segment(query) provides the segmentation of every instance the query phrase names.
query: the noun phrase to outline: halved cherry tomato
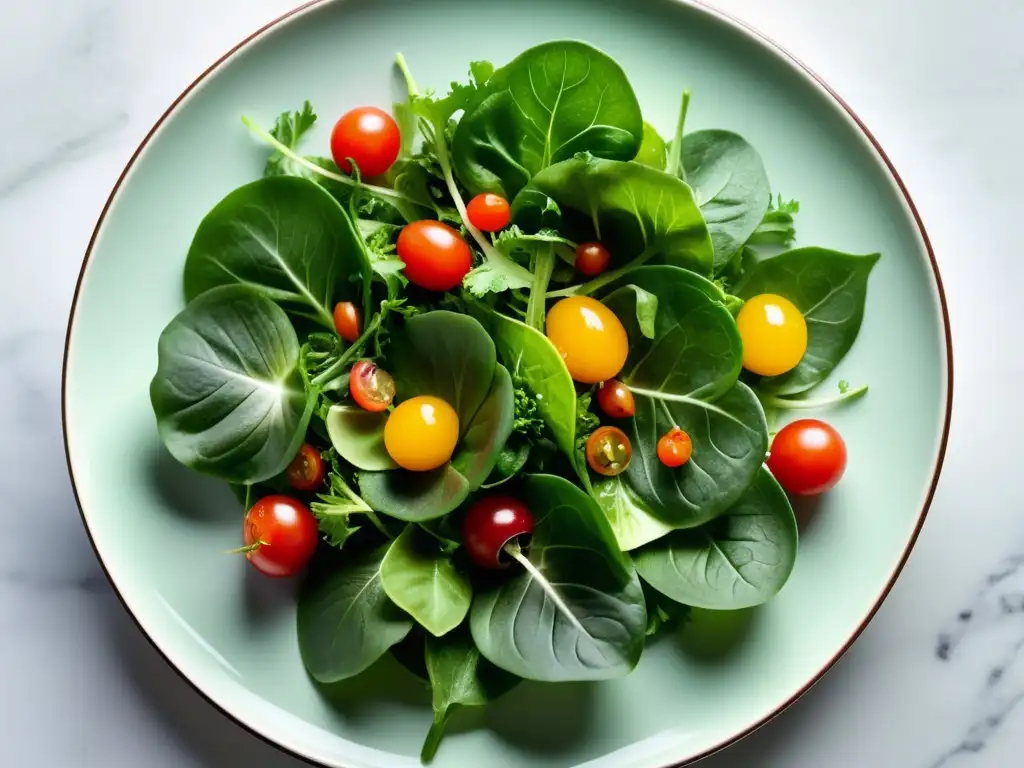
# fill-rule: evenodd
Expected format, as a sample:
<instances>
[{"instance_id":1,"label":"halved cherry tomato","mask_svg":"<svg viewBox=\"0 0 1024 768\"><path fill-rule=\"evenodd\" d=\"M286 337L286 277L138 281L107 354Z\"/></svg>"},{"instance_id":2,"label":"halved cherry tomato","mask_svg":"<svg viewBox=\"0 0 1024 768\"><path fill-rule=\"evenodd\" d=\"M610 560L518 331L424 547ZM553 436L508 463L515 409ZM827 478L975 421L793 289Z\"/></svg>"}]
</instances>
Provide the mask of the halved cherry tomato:
<instances>
[{"instance_id":1,"label":"halved cherry tomato","mask_svg":"<svg viewBox=\"0 0 1024 768\"><path fill-rule=\"evenodd\" d=\"M463 543L470 558L478 566L492 569L505 567L512 560L504 551L505 546L517 538L521 547L525 547L527 538L534 531L534 517L523 503L513 498L501 496L492 496L481 499L471 507L462 524Z\"/></svg>"},{"instance_id":2,"label":"halved cherry tomato","mask_svg":"<svg viewBox=\"0 0 1024 768\"><path fill-rule=\"evenodd\" d=\"M753 373L764 376L776 376L787 372L798 365L807 349L807 328L805 319L799 309L789 300L773 294L762 294L748 299L737 317L737 323L743 344L743 366Z\"/></svg>"},{"instance_id":3,"label":"halved cherry tomato","mask_svg":"<svg viewBox=\"0 0 1024 768\"><path fill-rule=\"evenodd\" d=\"M339 336L349 343L353 343L359 338L361 331L361 321L359 309L351 302L340 302L334 307L333 314L334 323Z\"/></svg>"},{"instance_id":4,"label":"halved cherry tomato","mask_svg":"<svg viewBox=\"0 0 1024 768\"><path fill-rule=\"evenodd\" d=\"M358 107L344 114L334 127L331 138L331 149L334 162L346 173L353 173L349 158L355 161L363 178L381 175L388 171L399 155L401 144L400 130L391 115L375 107Z\"/></svg>"},{"instance_id":5,"label":"halved cherry tomato","mask_svg":"<svg viewBox=\"0 0 1024 768\"><path fill-rule=\"evenodd\" d=\"M287 496L275 495L261 498L246 514L243 525L243 540L246 557L258 571L270 577L286 577L295 575L304 568L314 554L318 540L317 522L311 512L301 503Z\"/></svg>"},{"instance_id":6,"label":"halved cherry tomato","mask_svg":"<svg viewBox=\"0 0 1024 768\"><path fill-rule=\"evenodd\" d=\"M434 396L417 396L403 402L390 414L385 425L384 436L385 448L393 460L402 467L411 471L428 471L438 468L450 460L458 441L459 433L459 419L454 409L442 399Z\"/></svg>"},{"instance_id":7,"label":"halved cherry tomato","mask_svg":"<svg viewBox=\"0 0 1024 768\"><path fill-rule=\"evenodd\" d=\"M845 443L837 431L826 423L816 419L803 419L791 423L778 432L771 445L767 466L784 490L793 495L814 495L829 490L841 479L847 465L847 453Z\"/></svg>"},{"instance_id":8,"label":"halved cherry tomato","mask_svg":"<svg viewBox=\"0 0 1024 768\"><path fill-rule=\"evenodd\" d=\"M597 391L597 402L602 411L610 418L621 419L632 417L636 409L634 396L627 386L617 379L611 379L602 383Z\"/></svg>"},{"instance_id":9,"label":"halved cherry tomato","mask_svg":"<svg viewBox=\"0 0 1024 768\"><path fill-rule=\"evenodd\" d=\"M675 427L661 437L657 445L657 454L661 462L666 466L672 468L680 467L688 462L692 455L692 441L688 433L678 427Z\"/></svg>"},{"instance_id":10,"label":"halved cherry tomato","mask_svg":"<svg viewBox=\"0 0 1024 768\"><path fill-rule=\"evenodd\" d=\"M585 451L588 464L596 473L606 476L615 476L626 470L631 462L632 454L631 442L624 432L616 427L608 426L602 426L593 432L587 442Z\"/></svg>"},{"instance_id":11,"label":"halved cherry tomato","mask_svg":"<svg viewBox=\"0 0 1024 768\"><path fill-rule=\"evenodd\" d=\"M498 195L490 193L486 193L475 196L469 203L467 207L468 219L472 225L485 232L497 232L503 229L509 224L511 217L510 205L506 199Z\"/></svg>"},{"instance_id":12,"label":"halved cherry tomato","mask_svg":"<svg viewBox=\"0 0 1024 768\"><path fill-rule=\"evenodd\" d=\"M459 232L444 223L431 220L420 220L404 227L397 240L397 253L405 265L404 274L412 283L425 289L440 292L449 290L459 285L472 266L472 260L470 248Z\"/></svg>"},{"instance_id":13,"label":"halved cherry tomato","mask_svg":"<svg viewBox=\"0 0 1024 768\"><path fill-rule=\"evenodd\" d=\"M546 323L547 336L562 355L570 374L576 381L587 384L595 384L613 378L620 372L628 356L628 336L621 322L611 310L594 298L577 296L563 299L555 304L548 312Z\"/></svg>"},{"instance_id":14,"label":"halved cherry tomato","mask_svg":"<svg viewBox=\"0 0 1024 768\"><path fill-rule=\"evenodd\" d=\"M350 379L349 384L350 392L357 405L370 412L381 412L387 409L394 399L396 392L395 382L392 376L372 362L365 360L360 360L354 364L350 372Z\"/></svg>"},{"instance_id":15,"label":"halved cherry tomato","mask_svg":"<svg viewBox=\"0 0 1024 768\"><path fill-rule=\"evenodd\" d=\"M575 269L588 278L598 276L606 270L610 262L611 256L607 248L600 243L594 242L579 244L576 252Z\"/></svg>"},{"instance_id":16,"label":"halved cherry tomato","mask_svg":"<svg viewBox=\"0 0 1024 768\"><path fill-rule=\"evenodd\" d=\"M296 456L287 468L286 475L289 482L296 490L309 491L317 489L322 485L326 472L325 465L320 453L308 443L304 443Z\"/></svg>"}]
</instances>

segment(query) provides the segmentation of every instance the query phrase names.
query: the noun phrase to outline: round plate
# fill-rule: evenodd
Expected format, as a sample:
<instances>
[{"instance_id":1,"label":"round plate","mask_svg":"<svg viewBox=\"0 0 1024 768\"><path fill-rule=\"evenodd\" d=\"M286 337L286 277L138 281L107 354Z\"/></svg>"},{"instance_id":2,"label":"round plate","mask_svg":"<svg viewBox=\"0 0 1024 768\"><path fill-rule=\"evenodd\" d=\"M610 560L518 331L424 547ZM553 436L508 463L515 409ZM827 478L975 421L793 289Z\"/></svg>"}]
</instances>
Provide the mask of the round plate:
<instances>
[{"instance_id":1,"label":"round plate","mask_svg":"<svg viewBox=\"0 0 1024 768\"><path fill-rule=\"evenodd\" d=\"M742 134L762 153L775 190L800 200L799 242L884 256L872 274L863 332L835 377L871 385L867 399L828 416L847 440L851 457L846 479L813 510L803 509L801 552L793 577L776 600L723 626L716 616L700 615L686 643L670 637L651 644L635 673L613 682L570 685L525 684L486 710L457 716L434 765L620 768L681 765L721 747L765 722L814 683L856 637L888 591L919 530L939 472L947 432L951 390L949 332L939 279L923 229L901 184L872 138L834 94L772 43L713 11L674 0L520 0L498 4L464 0L326 0L304 7L253 36L212 68L169 110L128 166L101 219L83 267L69 329L64 376L64 421L69 464L83 516L99 557L125 605L157 648L205 696L255 733L308 760L345 768L412 768L431 718L428 693L389 657L369 675L335 691L319 691L304 672L296 642L293 585L259 580L243 560L221 554L240 540L240 511L227 488L176 465L160 445L148 397L160 330L182 307L181 272L189 242L202 216L229 191L259 176L268 151L249 137L238 119L245 113L264 125L308 98L326 118L306 146L324 155L332 118L358 103L387 106L400 90L391 62L403 51L420 84L444 88L478 58L503 63L534 43L568 37L591 41L620 61L637 92L647 120L669 135L683 87L694 91L687 128L726 128Z\"/></svg>"}]
</instances>

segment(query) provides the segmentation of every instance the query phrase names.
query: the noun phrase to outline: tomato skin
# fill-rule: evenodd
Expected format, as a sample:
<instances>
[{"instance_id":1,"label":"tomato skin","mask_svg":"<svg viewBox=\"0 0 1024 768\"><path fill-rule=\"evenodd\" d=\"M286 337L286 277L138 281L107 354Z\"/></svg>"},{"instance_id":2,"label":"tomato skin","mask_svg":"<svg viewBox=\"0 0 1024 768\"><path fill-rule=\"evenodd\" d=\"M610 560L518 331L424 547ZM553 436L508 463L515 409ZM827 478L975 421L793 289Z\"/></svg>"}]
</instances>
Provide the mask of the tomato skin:
<instances>
[{"instance_id":1,"label":"tomato skin","mask_svg":"<svg viewBox=\"0 0 1024 768\"><path fill-rule=\"evenodd\" d=\"M661 463L668 467L675 468L682 466L688 462L692 455L692 441L688 433L678 427L675 427L661 437L657 445L657 454Z\"/></svg>"},{"instance_id":2,"label":"tomato skin","mask_svg":"<svg viewBox=\"0 0 1024 768\"><path fill-rule=\"evenodd\" d=\"M441 222L430 220L421 220L405 226L399 236L397 243L397 255L405 263L404 274L414 285L437 292L447 291L459 285L472 266L471 250L462 236L453 228Z\"/></svg>"},{"instance_id":3,"label":"tomato skin","mask_svg":"<svg viewBox=\"0 0 1024 768\"><path fill-rule=\"evenodd\" d=\"M287 468L286 475L289 482L295 489L303 491L314 491L322 485L326 474L326 467L319 451L309 444L304 442L296 456Z\"/></svg>"},{"instance_id":4,"label":"tomato skin","mask_svg":"<svg viewBox=\"0 0 1024 768\"><path fill-rule=\"evenodd\" d=\"M467 206L467 216L472 225L485 232L497 232L503 229L509 224L511 217L510 205L506 199L498 195L490 193L483 193L473 198Z\"/></svg>"},{"instance_id":5,"label":"tomato skin","mask_svg":"<svg viewBox=\"0 0 1024 768\"><path fill-rule=\"evenodd\" d=\"M803 357L807 347L807 330L806 321L799 309L789 300L775 294L762 294L748 299L736 318L743 345L743 367L754 373L763 376L778 376L795 368Z\"/></svg>"},{"instance_id":6,"label":"tomato skin","mask_svg":"<svg viewBox=\"0 0 1024 768\"><path fill-rule=\"evenodd\" d=\"M418 472L436 469L449 461L456 447L459 436L459 421L457 413L449 404L440 398L432 396L417 396L403 402L390 414L385 425L384 436L385 448L393 460L405 469Z\"/></svg>"},{"instance_id":7,"label":"tomato skin","mask_svg":"<svg viewBox=\"0 0 1024 768\"><path fill-rule=\"evenodd\" d=\"M367 359L355 362L350 372L349 387L352 398L363 409L372 412L383 412L390 406L395 396L395 381L391 375Z\"/></svg>"},{"instance_id":8,"label":"tomato skin","mask_svg":"<svg viewBox=\"0 0 1024 768\"><path fill-rule=\"evenodd\" d=\"M602 383L597 391L597 402L602 411L610 418L621 419L632 417L635 413L635 398L627 386L617 379L612 379Z\"/></svg>"},{"instance_id":9,"label":"tomato skin","mask_svg":"<svg viewBox=\"0 0 1024 768\"><path fill-rule=\"evenodd\" d=\"M340 302L334 307L333 316L335 327L340 337L350 344L358 340L361 332L361 319L359 309L351 302Z\"/></svg>"},{"instance_id":10,"label":"tomato skin","mask_svg":"<svg viewBox=\"0 0 1024 768\"><path fill-rule=\"evenodd\" d=\"M828 424L816 419L801 419L788 425L777 433L771 445L767 466L784 490L793 495L815 495L831 489L838 483L844 473L847 462L847 452L845 443L837 431Z\"/></svg>"},{"instance_id":11,"label":"tomato skin","mask_svg":"<svg viewBox=\"0 0 1024 768\"><path fill-rule=\"evenodd\" d=\"M596 277L607 269L611 260L611 256L607 248L598 242L587 242L579 245L576 252L575 268L583 275L589 277Z\"/></svg>"},{"instance_id":12,"label":"tomato skin","mask_svg":"<svg viewBox=\"0 0 1024 768\"><path fill-rule=\"evenodd\" d=\"M254 549L245 553L246 557L257 570L268 576L278 578L296 575L306 566L316 549L319 537L316 519L304 505L288 496L272 495L260 499L246 514L243 525L243 544Z\"/></svg>"},{"instance_id":13,"label":"tomato skin","mask_svg":"<svg viewBox=\"0 0 1024 768\"><path fill-rule=\"evenodd\" d=\"M331 139L331 150L334 161L346 173L351 174L353 170L349 158L355 161L363 178L381 175L388 171L399 155L401 144L400 130L391 115L377 108L368 106L353 109L343 115L333 129Z\"/></svg>"},{"instance_id":14,"label":"tomato skin","mask_svg":"<svg viewBox=\"0 0 1024 768\"><path fill-rule=\"evenodd\" d=\"M547 336L561 354L573 379L583 384L596 384L613 378L620 372L628 357L629 341L625 328L613 312L598 301L590 297L576 296L560 300L549 310L546 321Z\"/></svg>"},{"instance_id":15,"label":"tomato skin","mask_svg":"<svg viewBox=\"0 0 1024 768\"><path fill-rule=\"evenodd\" d=\"M462 523L463 544L471 560L480 567L494 569L506 567L510 560L502 558L505 545L514 539L531 535L535 527L533 515L523 503L514 498L502 496L491 496L479 500L471 507ZM526 542L520 542L521 547Z\"/></svg>"},{"instance_id":16,"label":"tomato skin","mask_svg":"<svg viewBox=\"0 0 1024 768\"><path fill-rule=\"evenodd\" d=\"M630 440L623 431L616 427L608 426L602 426L595 430L588 439L585 451L588 464L592 470L601 475L611 477L622 473L628 468L632 457L632 446Z\"/></svg>"}]
</instances>

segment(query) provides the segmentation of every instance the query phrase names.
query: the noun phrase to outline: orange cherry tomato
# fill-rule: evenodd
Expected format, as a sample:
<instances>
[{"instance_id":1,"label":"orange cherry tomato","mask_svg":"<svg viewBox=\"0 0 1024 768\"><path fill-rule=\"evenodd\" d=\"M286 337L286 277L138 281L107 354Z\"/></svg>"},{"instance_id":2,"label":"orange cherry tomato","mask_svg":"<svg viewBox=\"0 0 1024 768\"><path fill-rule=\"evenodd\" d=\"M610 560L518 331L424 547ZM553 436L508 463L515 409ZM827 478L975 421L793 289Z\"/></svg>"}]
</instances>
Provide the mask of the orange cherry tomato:
<instances>
[{"instance_id":1,"label":"orange cherry tomato","mask_svg":"<svg viewBox=\"0 0 1024 768\"><path fill-rule=\"evenodd\" d=\"M361 321L359 309L351 302L340 302L334 307L333 314L334 323L339 336L350 344L356 342L361 332Z\"/></svg>"},{"instance_id":2,"label":"orange cherry tomato","mask_svg":"<svg viewBox=\"0 0 1024 768\"><path fill-rule=\"evenodd\" d=\"M355 161L363 178L381 175L388 171L399 155L401 144L400 130L391 115L375 107L358 107L344 114L334 127L331 138L331 151L335 162L346 174L353 171L349 158Z\"/></svg>"},{"instance_id":3,"label":"orange cherry tomato","mask_svg":"<svg viewBox=\"0 0 1024 768\"><path fill-rule=\"evenodd\" d=\"M485 232L497 232L503 229L509 224L511 217L511 210L508 201L499 195L487 193L475 196L469 203L467 207L468 219L472 225Z\"/></svg>"},{"instance_id":4,"label":"orange cherry tomato","mask_svg":"<svg viewBox=\"0 0 1024 768\"><path fill-rule=\"evenodd\" d=\"M560 300L549 310L546 321L547 336L563 357L568 371L574 380L587 384L596 384L615 377L622 369L628 356L629 344L627 333L618 317L605 305L590 297L577 296Z\"/></svg>"},{"instance_id":5,"label":"orange cherry tomato","mask_svg":"<svg viewBox=\"0 0 1024 768\"><path fill-rule=\"evenodd\" d=\"M298 490L311 491L320 487L324 480L326 472L325 465L319 451L309 444L305 442L301 447L298 454L288 466L286 472L287 479L292 486Z\"/></svg>"},{"instance_id":6,"label":"orange cherry tomato","mask_svg":"<svg viewBox=\"0 0 1024 768\"><path fill-rule=\"evenodd\" d=\"M593 471L605 476L614 476L620 474L628 468L632 457L632 447L629 439L624 432L616 427L602 426L593 432L587 442L585 451L588 464Z\"/></svg>"},{"instance_id":7,"label":"orange cherry tomato","mask_svg":"<svg viewBox=\"0 0 1024 768\"><path fill-rule=\"evenodd\" d=\"M428 471L436 469L449 461L457 445L459 434L459 420L456 411L443 399L433 396L417 396L403 402L390 414L385 425L384 438L386 451L398 465L410 471Z\"/></svg>"},{"instance_id":8,"label":"orange cherry tomato","mask_svg":"<svg viewBox=\"0 0 1024 768\"><path fill-rule=\"evenodd\" d=\"M587 242L579 245L576 252L575 268L582 274L588 277L596 277L605 271L609 265L611 257L610 253L602 244L595 242Z\"/></svg>"},{"instance_id":9,"label":"orange cherry tomato","mask_svg":"<svg viewBox=\"0 0 1024 768\"><path fill-rule=\"evenodd\" d=\"M305 567L315 552L319 538L317 522L309 509L295 499L280 494L261 498L246 514L243 525L243 550L250 563L263 574L273 577L287 577L295 575Z\"/></svg>"},{"instance_id":10,"label":"orange cherry tomato","mask_svg":"<svg viewBox=\"0 0 1024 768\"><path fill-rule=\"evenodd\" d=\"M388 373L370 361L361 360L354 364L350 372L349 388L351 394L357 405L370 412L383 412L389 407L395 397L396 389L394 378Z\"/></svg>"},{"instance_id":11,"label":"orange cherry tomato","mask_svg":"<svg viewBox=\"0 0 1024 768\"><path fill-rule=\"evenodd\" d=\"M737 316L737 324L743 344L743 367L754 373L763 376L776 376L788 372L798 365L806 352L808 340L806 320L798 308L786 298L772 294L760 294L747 300Z\"/></svg>"},{"instance_id":12,"label":"orange cherry tomato","mask_svg":"<svg viewBox=\"0 0 1024 768\"><path fill-rule=\"evenodd\" d=\"M602 383L597 391L597 402L602 411L610 418L621 419L632 417L636 409L634 396L627 386L617 379L612 379Z\"/></svg>"},{"instance_id":13,"label":"orange cherry tomato","mask_svg":"<svg viewBox=\"0 0 1024 768\"><path fill-rule=\"evenodd\" d=\"M679 467L687 463L692 455L692 441L688 433L678 427L674 427L660 439L657 445L657 454L659 459L665 466L673 468Z\"/></svg>"},{"instance_id":14,"label":"orange cherry tomato","mask_svg":"<svg viewBox=\"0 0 1024 768\"><path fill-rule=\"evenodd\" d=\"M405 263L404 276L414 284L428 290L440 292L449 290L459 285L472 266L471 250L463 237L453 228L441 222L430 220L420 220L405 226L399 236L397 243L397 255Z\"/></svg>"}]
</instances>

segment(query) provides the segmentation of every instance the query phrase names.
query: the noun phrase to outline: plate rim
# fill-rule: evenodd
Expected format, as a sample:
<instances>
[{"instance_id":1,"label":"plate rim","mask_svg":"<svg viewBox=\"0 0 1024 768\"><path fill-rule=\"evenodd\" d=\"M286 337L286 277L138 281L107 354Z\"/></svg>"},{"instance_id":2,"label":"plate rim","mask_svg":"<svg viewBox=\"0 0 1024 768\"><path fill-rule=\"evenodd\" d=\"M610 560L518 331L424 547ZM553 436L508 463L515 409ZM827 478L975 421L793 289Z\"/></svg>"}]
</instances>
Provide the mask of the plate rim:
<instances>
[{"instance_id":1,"label":"plate rim","mask_svg":"<svg viewBox=\"0 0 1024 768\"><path fill-rule=\"evenodd\" d=\"M954 368L952 334L946 293L932 243L918 209L904 181L878 140L851 106L815 71L781 44L748 22L703 0L664 0L685 6L728 26L775 55L835 103L868 143L893 182L916 228L928 258L945 344L945 405L940 410L943 422L930 482L921 502L921 508L902 554L871 608L844 643L829 660L790 696L767 713L727 738L695 755L661 765L656 768L685 768L732 746L778 717L826 676L861 636L891 592L917 542L933 501L945 460L951 424L954 389ZM223 66L271 31L318 7L347 0L307 0L290 10L277 16L238 42L195 77L170 104L144 136L124 166L102 208L88 243L77 279L68 317L61 368L61 420L65 459L75 501L91 547L104 574L118 600L144 638L170 668L205 701L234 724L280 752L317 768L332 768L327 764L297 751L260 732L217 701L178 667L150 634L129 606L102 557L92 534L80 497L71 456L67 403L68 369L73 331L85 276L109 212L140 156L183 103Z\"/></svg>"}]
</instances>

